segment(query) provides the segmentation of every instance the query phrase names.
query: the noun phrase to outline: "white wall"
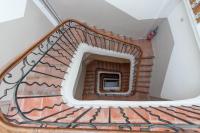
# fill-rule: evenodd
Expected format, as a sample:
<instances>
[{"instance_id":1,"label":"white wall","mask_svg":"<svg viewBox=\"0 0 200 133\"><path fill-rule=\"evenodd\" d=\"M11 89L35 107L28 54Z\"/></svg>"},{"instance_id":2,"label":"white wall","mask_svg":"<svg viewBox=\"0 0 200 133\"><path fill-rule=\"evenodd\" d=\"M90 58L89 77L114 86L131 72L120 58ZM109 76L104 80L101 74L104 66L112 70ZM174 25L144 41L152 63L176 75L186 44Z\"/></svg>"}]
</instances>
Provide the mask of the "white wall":
<instances>
[{"instance_id":1,"label":"white wall","mask_svg":"<svg viewBox=\"0 0 200 133\"><path fill-rule=\"evenodd\" d=\"M143 106L141 107L154 106L173 106L177 106L184 105L186 106L195 104L199 105L200 103L200 97L195 98L186 100L168 101L123 101L103 100L81 100L75 99L74 94L74 89L77 79L82 58L84 54L89 52L94 54L111 56L115 57L129 59L130 61L131 59L131 64L135 64L132 62L133 58L130 55L107 50L90 46L84 43L81 43L77 49L77 53L76 51L73 58L72 59L72 63L71 63L66 75L65 76L61 86L62 86L61 92L63 100L69 105L67 106L82 107L96 107L94 108L103 107L120 107L136 107Z\"/></svg>"},{"instance_id":2,"label":"white wall","mask_svg":"<svg viewBox=\"0 0 200 133\"><path fill-rule=\"evenodd\" d=\"M183 0L183 1L185 5L186 10L190 21L190 23L192 27L196 40L198 43L199 49L200 47L200 25L196 20L196 16L193 11L191 7L190 1L186 0Z\"/></svg>"},{"instance_id":3,"label":"white wall","mask_svg":"<svg viewBox=\"0 0 200 133\"><path fill-rule=\"evenodd\" d=\"M44 35L53 28L53 26L46 18L41 12L34 4L32 0L28 0L26 9L25 16L22 18L7 22L3 23L0 23L0 69L7 64L14 58L28 48L35 42L43 35Z\"/></svg>"},{"instance_id":4,"label":"white wall","mask_svg":"<svg viewBox=\"0 0 200 133\"><path fill-rule=\"evenodd\" d=\"M168 15L171 11L177 4L180 0L122 0L105 0L109 3L119 9L133 17L139 20L147 19L151 19L164 18L168 16Z\"/></svg>"},{"instance_id":5,"label":"white wall","mask_svg":"<svg viewBox=\"0 0 200 133\"><path fill-rule=\"evenodd\" d=\"M59 19L58 21L56 17L57 15L58 14L53 14L53 11L49 10L51 9L51 5L48 4L48 1L37 0L33 0L33 1L35 4L42 12L54 26L60 25L59 24Z\"/></svg>"},{"instance_id":6,"label":"white wall","mask_svg":"<svg viewBox=\"0 0 200 133\"><path fill-rule=\"evenodd\" d=\"M77 80L75 81L79 81L75 83L75 85L74 94L73 94L75 99L81 100L83 95L84 87L85 78L86 72L86 66L84 62L82 60L82 63L81 63L77 77Z\"/></svg>"},{"instance_id":7,"label":"white wall","mask_svg":"<svg viewBox=\"0 0 200 133\"><path fill-rule=\"evenodd\" d=\"M20 0L20 2L17 0L0 0L0 22L4 22L19 18L23 17L24 15L26 6L27 0Z\"/></svg>"},{"instance_id":8,"label":"white wall","mask_svg":"<svg viewBox=\"0 0 200 133\"><path fill-rule=\"evenodd\" d=\"M178 99L182 99L191 98L199 95L200 93L200 52L197 44L195 38L194 33L190 24L189 21L185 8L183 1L182 1L170 15L168 18L171 28L174 39L174 46L168 67L161 95L162 98L177 100Z\"/></svg>"},{"instance_id":9,"label":"white wall","mask_svg":"<svg viewBox=\"0 0 200 133\"><path fill-rule=\"evenodd\" d=\"M142 39L146 38L146 34L156 26L160 21L160 19L156 19L138 20L105 1L106 0L48 0L48 1L62 20L68 19L69 18L73 18L85 22L90 25L93 25L100 29L106 29L106 31L111 31L114 33L128 36L133 38L134 39ZM120 0L122 4L123 3L126 3L127 0ZM75 6L78 10L73 10ZM147 1L153 1L151 0L144 0ZM134 9L134 6L130 8ZM137 0L135 1L139 1L141 0ZM159 1L161 0L157 0L155 1Z\"/></svg>"},{"instance_id":10,"label":"white wall","mask_svg":"<svg viewBox=\"0 0 200 133\"><path fill-rule=\"evenodd\" d=\"M171 32L169 23L167 19L166 20L162 22L159 26L159 28L157 34L152 41L152 45L155 57L154 62L152 74L150 88L150 95L156 97L160 97L166 73L168 66L174 43L173 37Z\"/></svg>"}]
</instances>

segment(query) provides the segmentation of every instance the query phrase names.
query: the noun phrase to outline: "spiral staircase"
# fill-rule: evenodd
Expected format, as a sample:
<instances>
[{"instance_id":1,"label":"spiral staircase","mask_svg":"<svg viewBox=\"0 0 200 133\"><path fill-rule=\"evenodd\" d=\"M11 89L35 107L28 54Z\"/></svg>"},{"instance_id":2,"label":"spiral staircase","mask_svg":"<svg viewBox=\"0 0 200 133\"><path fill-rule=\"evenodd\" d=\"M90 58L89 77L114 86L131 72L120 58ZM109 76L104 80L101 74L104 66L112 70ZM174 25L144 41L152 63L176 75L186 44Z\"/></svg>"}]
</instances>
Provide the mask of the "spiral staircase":
<instances>
[{"instance_id":1,"label":"spiral staircase","mask_svg":"<svg viewBox=\"0 0 200 133\"><path fill-rule=\"evenodd\" d=\"M117 35L110 32L92 27L78 21L70 19L65 21L54 29L47 35L35 44L1 73L0 88L1 119L0 130L2 132L31 132L35 133L46 132L56 132L60 133L67 132L121 132L128 131L147 132L151 131L166 132L200 132L200 106L198 103L193 105L185 105L185 104L178 106L173 105L169 106L140 106L136 107L131 105L126 107L120 106L111 106L107 107L103 106L80 106L72 105L73 103L68 104L63 98L62 90L71 89L62 86L62 85L70 71L73 70L72 65L78 49L82 43L94 48L104 49L112 52L129 54L135 57L133 73L132 92L128 95L137 95L148 94L148 91L151 74L151 69L153 65L153 58L154 58L152 50L146 51L144 47L138 44L132 39Z\"/></svg>"}]
</instances>

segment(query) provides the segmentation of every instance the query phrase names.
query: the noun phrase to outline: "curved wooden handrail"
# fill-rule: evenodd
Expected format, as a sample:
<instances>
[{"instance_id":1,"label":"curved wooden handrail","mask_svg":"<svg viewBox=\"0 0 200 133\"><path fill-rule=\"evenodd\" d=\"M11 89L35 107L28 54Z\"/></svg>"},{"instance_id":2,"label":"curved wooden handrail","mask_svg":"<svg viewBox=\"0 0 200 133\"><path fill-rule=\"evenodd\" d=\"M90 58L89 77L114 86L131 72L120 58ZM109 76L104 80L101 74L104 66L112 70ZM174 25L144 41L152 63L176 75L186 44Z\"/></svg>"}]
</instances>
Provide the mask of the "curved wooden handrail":
<instances>
[{"instance_id":1,"label":"curved wooden handrail","mask_svg":"<svg viewBox=\"0 0 200 133\"><path fill-rule=\"evenodd\" d=\"M9 119L6 119L1 111L0 112L0 133L26 133L31 133L29 132L36 133L56 133L54 132L61 133L72 133L70 132L76 133L80 133L84 131L90 133L94 132L103 133L113 132L117 133L122 132L129 132L131 131L125 130L117 130L101 129L95 130L97 129L88 129L84 128L80 129L60 128L54 128L48 127L44 128L40 127L23 127L15 125L9 122ZM154 58L154 56L148 57L142 57L142 52L139 46L136 45L132 42L127 41L124 39L118 38L117 36L113 35L109 35L92 28L76 20L72 19L68 19L63 22L58 26L47 34L34 44L21 55L20 56L16 58L16 60L9 64L0 74L0 83L1 81L1 80L6 74L8 72L14 67L21 61L25 59L28 54L29 54L46 39L50 37L52 33L56 32L60 27L69 22L74 22L79 25L84 27L91 31L101 35L121 42L126 44L133 45L138 48L139 51L140 49L141 54L139 58L137 58L139 61L144 60L150 60ZM143 108L142 109L152 116L157 118L160 122L165 123L168 125L167 120L163 120L159 114L154 114L146 108L141 107ZM128 118L123 111L121 109L121 113L125 119L127 124ZM169 113L164 113L170 115L170 117L175 118L181 120L182 118L175 116L177 115L172 115ZM192 125L191 128L194 128L194 124L192 122L188 122ZM150 107L155 110L160 110L156 108L151 106ZM187 122L188 121L183 119L183 122L189 123ZM183 115L187 117L192 117L189 115ZM173 123L173 121L171 126L168 127L174 127ZM199 128L199 125L196 125L196 128ZM150 126L151 125L155 124L150 122ZM147 92L141 91L139 92L143 93ZM139 69L138 69L137 74L138 76L139 70ZM179 130L179 128L181 127L177 126ZM43 109L47 108L45 107L46 108L41 108ZM196 117L191 116L194 118ZM179 113L180 115L179 111L177 114ZM146 123L149 124L149 122Z\"/></svg>"},{"instance_id":2,"label":"curved wooden handrail","mask_svg":"<svg viewBox=\"0 0 200 133\"><path fill-rule=\"evenodd\" d=\"M139 48L140 51L140 49L140 47L136 45L135 44L122 39L117 37L113 35L108 35L99 31L95 29L93 29L85 24L84 24L81 22L77 20L73 19L68 19L64 21L59 25L55 27L55 28L40 39L35 43L34 42L32 46L31 44L31 47L24 51L21 55L17 57L0 72L0 80L2 80L2 79L5 75L8 72L21 61L32 51L39 45L47 38L53 33L56 31L62 26L66 23L72 21L70 22L75 22L84 27L103 36L116 40L127 44L134 45ZM139 52L141 52L142 56L143 55L142 51Z\"/></svg>"},{"instance_id":3,"label":"curved wooden handrail","mask_svg":"<svg viewBox=\"0 0 200 133\"><path fill-rule=\"evenodd\" d=\"M54 132L59 133L82 133L83 131L84 130L84 132L92 133L96 132L94 133L121 133L130 132L128 131L112 130L100 129L96 130L96 129L74 129L66 128L68 129L64 128L48 128L32 127L23 127L17 126L8 122L3 116L4 115L0 114L0 133L56 133ZM145 133L144 131L143 133Z\"/></svg>"},{"instance_id":4,"label":"curved wooden handrail","mask_svg":"<svg viewBox=\"0 0 200 133\"><path fill-rule=\"evenodd\" d=\"M141 57L143 54L139 46L136 45L132 42L127 41L124 39L117 37L119 36L113 35L109 35L96 29L94 29L79 21L74 19L68 19L64 21L59 25L57 26L52 30L36 42L34 43L26 50L20 55L17 57L3 69L0 73L0 81L4 78L6 74L10 71L20 62L29 55L32 51L49 37L61 27L67 23L70 22L74 22L97 34L101 35L120 42L132 45L135 45L141 53ZM41 128L23 127L19 127L13 124L8 122L8 120L4 118L4 116L0 110L0 132L18 132L22 133L33 132L71 132L82 132L82 130L76 129L53 129L45 128L47 129ZM96 133L97 132L111 132L109 131L111 130L95 130ZM87 130L87 132L94 132L94 130L90 129L85 129L85 131ZM115 132L121 132L117 130L116 130ZM111 131L112 133L114 130Z\"/></svg>"},{"instance_id":5,"label":"curved wooden handrail","mask_svg":"<svg viewBox=\"0 0 200 133\"><path fill-rule=\"evenodd\" d=\"M0 80L2 80L2 79L8 71L9 71L21 61L29 54L30 54L30 52L34 50L37 46L41 44L41 42L42 42L47 38L59 28L63 25L64 25L64 21L63 23L57 26L52 30L44 36L39 39L39 40L34 43L27 49L21 54L17 57L15 57L15 60L14 60L5 67L0 73Z\"/></svg>"}]
</instances>

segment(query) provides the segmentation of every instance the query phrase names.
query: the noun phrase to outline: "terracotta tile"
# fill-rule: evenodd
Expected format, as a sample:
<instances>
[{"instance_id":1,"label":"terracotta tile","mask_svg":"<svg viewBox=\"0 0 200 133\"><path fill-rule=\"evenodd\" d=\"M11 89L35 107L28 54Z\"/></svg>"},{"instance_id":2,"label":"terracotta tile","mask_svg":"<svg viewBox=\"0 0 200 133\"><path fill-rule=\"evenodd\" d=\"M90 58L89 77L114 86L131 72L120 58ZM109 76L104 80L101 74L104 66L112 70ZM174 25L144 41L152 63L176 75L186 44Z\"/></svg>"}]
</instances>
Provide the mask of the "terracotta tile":
<instances>
[{"instance_id":1,"label":"terracotta tile","mask_svg":"<svg viewBox=\"0 0 200 133\"><path fill-rule=\"evenodd\" d=\"M52 65L57 65L58 66L62 64L63 63L61 63L56 60L52 58L47 55L45 55L42 59L41 61L44 62L46 62Z\"/></svg>"},{"instance_id":2,"label":"terracotta tile","mask_svg":"<svg viewBox=\"0 0 200 133\"><path fill-rule=\"evenodd\" d=\"M117 108L111 108L111 122L114 123L125 123L125 120L120 112L121 111Z\"/></svg>"},{"instance_id":3,"label":"terracotta tile","mask_svg":"<svg viewBox=\"0 0 200 133\"><path fill-rule=\"evenodd\" d=\"M59 78L52 77L37 73L31 72L30 71L29 76L29 78L26 78L26 80L30 83L32 83L36 81L40 84L47 83L45 84L52 85L52 83L57 86L57 85L61 85L61 84L63 80L61 79L57 79ZM32 73L32 76L30 76L31 75Z\"/></svg>"},{"instance_id":4,"label":"terracotta tile","mask_svg":"<svg viewBox=\"0 0 200 133\"><path fill-rule=\"evenodd\" d=\"M194 110L189 110L187 111L187 110L181 110L185 108L178 107L178 108L171 108L176 111L181 113L183 113L187 115L192 116L192 117L195 117L200 119L200 113L199 114L195 114L196 113L199 113ZM192 112L188 112L188 111L192 111ZM193 114L192 112L194 112ZM179 109L180 108L180 109ZM191 119L192 119L192 118Z\"/></svg>"},{"instance_id":5,"label":"terracotta tile","mask_svg":"<svg viewBox=\"0 0 200 133\"><path fill-rule=\"evenodd\" d=\"M77 30L76 30L73 28L70 29L72 34L74 35L72 36L76 38L76 44L77 42L78 40L78 44L82 42L81 41L80 34L78 34ZM93 40L93 42L94 42L94 41Z\"/></svg>"},{"instance_id":6,"label":"terracotta tile","mask_svg":"<svg viewBox=\"0 0 200 133\"><path fill-rule=\"evenodd\" d=\"M69 56L65 50L59 46L60 45L62 44L57 45L59 44L57 44L52 47L57 50L64 55L66 55L68 58ZM61 43L62 42L58 42L60 43Z\"/></svg>"},{"instance_id":7,"label":"terracotta tile","mask_svg":"<svg viewBox=\"0 0 200 133\"><path fill-rule=\"evenodd\" d=\"M89 123L91 119L92 121L93 117L95 114L97 110L98 109L93 109L88 112L82 117L81 116L81 120L80 118L77 122L84 123Z\"/></svg>"},{"instance_id":8,"label":"terracotta tile","mask_svg":"<svg viewBox=\"0 0 200 133\"><path fill-rule=\"evenodd\" d=\"M70 109L65 109L67 110L63 109L65 110L59 110L63 112L61 112L56 114L51 116L52 117L49 117L43 120L44 121L57 122L56 120L67 115L67 114L71 113L76 109L74 108Z\"/></svg>"},{"instance_id":9,"label":"terracotta tile","mask_svg":"<svg viewBox=\"0 0 200 133\"><path fill-rule=\"evenodd\" d=\"M167 110L164 108L160 108L160 109L173 115L184 119L187 120L188 120L188 118L182 115L180 115L176 113L175 113L172 111ZM185 122L177 118L176 117L174 123L185 123Z\"/></svg>"},{"instance_id":10,"label":"terracotta tile","mask_svg":"<svg viewBox=\"0 0 200 133\"><path fill-rule=\"evenodd\" d=\"M56 89L52 84L52 86L44 85L46 84L39 85L33 82L36 82L33 80L29 81L31 80L27 81L26 82L33 85L25 85L22 89L21 86L18 90L18 95L17 95L18 97L27 96L39 96L43 95L41 96L52 95L60 95L60 89L59 85Z\"/></svg>"},{"instance_id":11,"label":"terracotta tile","mask_svg":"<svg viewBox=\"0 0 200 133\"><path fill-rule=\"evenodd\" d=\"M42 65L44 66L36 67L32 70L34 70L40 72L49 74L59 77L63 78L65 74L65 73L55 69L54 67L50 67L46 65Z\"/></svg>"},{"instance_id":12,"label":"terracotta tile","mask_svg":"<svg viewBox=\"0 0 200 133\"><path fill-rule=\"evenodd\" d=\"M67 43L67 45L63 43L60 41L59 42L60 46L64 49L66 50L62 50L66 53L64 55L68 56L68 57L72 58L73 55L75 51L73 47L72 48L71 44ZM65 39L66 38L62 39L65 40Z\"/></svg>"},{"instance_id":13,"label":"terracotta tile","mask_svg":"<svg viewBox=\"0 0 200 133\"><path fill-rule=\"evenodd\" d=\"M64 36L62 39L64 41L68 44L68 46L74 45L75 47L76 45L76 44L75 40L72 36L69 31L64 33L67 38L67 40ZM68 33L68 34L67 35L67 33ZM68 42L68 40L69 40L69 41Z\"/></svg>"},{"instance_id":14,"label":"terracotta tile","mask_svg":"<svg viewBox=\"0 0 200 133\"><path fill-rule=\"evenodd\" d=\"M171 107L170 109L171 109L177 112L177 113L174 114L177 115L177 116L182 118L182 117L187 120L194 123L199 124L200 122L200 115L199 115L185 111L184 111L180 109ZM182 114L179 114L180 113ZM186 115L188 116L185 116Z\"/></svg>"},{"instance_id":15,"label":"terracotta tile","mask_svg":"<svg viewBox=\"0 0 200 133\"><path fill-rule=\"evenodd\" d=\"M78 116L81 115L84 111L86 111L87 109L81 109L81 110L78 110L77 108L73 109L73 111L71 111L70 113L68 113L64 115L65 116L68 115L68 116L59 120L58 122L66 122L66 123L69 123L72 122L74 119L76 119ZM76 110L78 110L77 112ZM72 114L70 114L71 112ZM69 116L68 114L70 114ZM75 111L76 111L76 112Z\"/></svg>"},{"instance_id":16,"label":"terracotta tile","mask_svg":"<svg viewBox=\"0 0 200 133\"><path fill-rule=\"evenodd\" d=\"M48 63L56 67L57 68L62 70L65 71L67 70L67 66L64 65L58 62L55 62L54 60L47 57L43 57L45 58L42 58L41 62L46 63Z\"/></svg>"},{"instance_id":17,"label":"terracotta tile","mask_svg":"<svg viewBox=\"0 0 200 133\"><path fill-rule=\"evenodd\" d=\"M63 102L62 97L46 97L44 98L43 99L43 106L51 106L55 104L59 104L59 103Z\"/></svg>"},{"instance_id":18,"label":"terracotta tile","mask_svg":"<svg viewBox=\"0 0 200 133\"><path fill-rule=\"evenodd\" d=\"M61 106L61 110L64 110L70 108L72 106L68 106L67 103L66 104L62 104Z\"/></svg>"},{"instance_id":19,"label":"terracotta tile","mask_svg":"<svg viewBox=\"0 0 200 133\"><path fill-rule=\"evenodd\" d=\"M43 98L27 98L29 99L24 99L24 103L21 107L21 109L24 113L25 112L29 111L35 108L41 108L42 106L42 104ZM34 117L39 118L41 114L41 112L39 111L34 111L28 114L26 114L27 117L32 118Z\"/></svg>"},{"instance_id":20,"label":"terracotta tile","mask_svg":"<svg viewBox=\"0 0 200 133\"><path fill-rule=\"evenodd\" d=\"M46 110L42 111L41 118L51 116L51 115L56 113L60 111L60 107L58 106L56 106L52 109L44 109ZM57 116L53 116L51 117L55 117Z\"/></svg>"},{"instance_id":21,"label":"terracotta tile","mask_svg":"<svg viewBox=\"0 0 200 133\"><path fill-rule=\"evenodd\" d=\"M95 118L97 119L92 122L96 123L108 123L108 119L109 115L108 108L102 108L100 112L99 112L97 117Z\"/></svg>"},{"instance_id":22,"label":"terracotta tile","mask_svg":"<svg viewBox=\"0 0 200 133\"><path fill-rule=\"evenodd\" d=\"M65 32L69 33L67 34L67 38L68 37L70 41L74 43L74 45L78 45L79 44L76 39L74 35L71 30L71 29Z\"/></svg>"},{"instance_id":23,"label":"terracotta tile","mask_svg":"<svg viewBox=\"0 0 200 133\"><path fill-rule=\"evenodd\" d=\"M42 108L49 107L54 107L52 108L47 108L42 111L41 118L51 115L60 111L61 110L61 106L54 106L56 103L58 105L62 103L62 99L59 97L45 97L47 98L43 98L43 104Z\"/></svg>"},{"instance_id":24,"label":"terracotta tile","mask_svg":"<svg viewBox=\"0 0 200 133\"><path fill-rule=\"evenodd\" d=\"M192 108L188 107L181 107L183 106L179 107L180 108L192 111L198 113L200 113L200 108L193 106L190 107Z\"/></svg>"},{"instance_id":25,"label":"terracotta tile","mask_svg":"<svg viewBox=\"0 0 200 133\"><path fill-rule=\"evenodd\" d=\"M55 57L57 60L56 60L52 58L54 61L62 64L64 63L60 63L63 62L67 64L70 64L69 60L66 58L65 59L65 55L59 54L55 51L51 50L48 52L49 55ZM57 61L58 59L59 61ZM60 60L61 62L59 62ZM50 56L50 58L51 58L51 57Z\"/></svg>"},{"instance_id":26,"label":"terracotta tile","mask_svg":"<svg viewBox=\"0 0 200 133\"><path fill-rule=\"evenodd\" d=\"M124 111L125 113L128 117L130 122L133 123L146 123L143 119L134 112L129 108L124 108Z\"/></svg>"},{"instance_id":27,"label":"terracotta tile","mask_svg":"<svg viewBox=\"0 0 200 133\"><path fill-rule=\"evenodd\" d=\"M161 119L168 121L174 124L179 123L183 123L181 124L185 123L185 122L178 120L177 119L162 112L152 108L148 109L152 111L156 114L159 115ZM159 109L160 109L160 108L159 107ZM173 113L172 112L172 114L173 114Z\"/></svg>"},{"instance_id":28,"label":"terracotta tile","mask_svg":"<svg viewBox=\"0 0 200 133\"><path fill-rule=\"evenodd\" d=\"M147 113L149 113L149 120L151 123L158 124L167 124L167 122L166 122L161 121L166 119L163 118L162 117L160 121L159 118L160 114L161 115L159 112L155 112L152 110L150 109L152 108L145 108L149 111L151 111ZM157 117L157 115L158 115L158 116Z\"/></svg>"},{"instance_id":29,"label":"terracotta tile","mask_svg":"<svg viewBox=\"0 0 200 133\"><path fill-rule=\"evenodd\" d=\"M146 119L149 120L149 115L145 110L138 108L134 108L135 110L136 111L142 116Z\"/></svg>"}]
</instances>

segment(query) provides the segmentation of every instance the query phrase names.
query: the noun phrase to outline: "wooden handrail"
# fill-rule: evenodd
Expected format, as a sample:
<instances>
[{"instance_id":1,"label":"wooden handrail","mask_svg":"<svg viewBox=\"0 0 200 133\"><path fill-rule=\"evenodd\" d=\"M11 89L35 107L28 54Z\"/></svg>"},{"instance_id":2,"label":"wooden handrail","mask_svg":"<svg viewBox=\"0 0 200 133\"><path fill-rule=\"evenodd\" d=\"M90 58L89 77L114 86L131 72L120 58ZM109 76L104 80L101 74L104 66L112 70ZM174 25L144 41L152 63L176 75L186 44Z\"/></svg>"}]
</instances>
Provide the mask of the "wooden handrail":
<instances>
[{"instance_id":1,"label":"wooden handrail","mask_svg":"<svg viewBox=\"0 0 200 133\"><path fill-rule=\"evenodd\" d=\"M8 72L14 67L21 61L29 54L46 39L49 37L50 37L50 35L56 31L62 26L66 23L72 21L70 22L75 22L84 27L103 36L116 40L127 44L134 45L140 49L140 47L135 45L134 43L127 41L123 39L117 37L117 34L116 36L114 35L108 35L97 30L98 29L93 29L85 24L77 20L73 19L68 19L64 21L59 25L55 27L55 28L40 39L35 43L32 44L31 47L30 47L26 50L19 56L14 59L16 60L14 60L5 67L0 73L0 79L1 81L6 74ZM143 55L142 51L140 51L142 55Z\"/></svg>"},{"instance_id":2,"label":"wooden handrail","mask_svg":"<svg viewBox=\"0 0 200 133\"><path fill-rule=\"evenodd\" d=\"M82 133L83 131L84 130L84 132L92 133L96 132L94 133L121 133L130 132L125 130L123 131L118 130L114 130L98 129L99 130L94 129L78 129L62 128L48 128L32 127L22 127L14 125L10 123L4 118L2 114L0 114L0 133L56 133L54 132L59 133ZM148 133L146 132L141 132L144 133Z\"/></svg>"},{"instance_id":3,"label":"wooden handrail","mask_svg":"<svg viewBox=\"0 0 200 133\"><path fill-rule=\"evenodd\" d=\"M45 128L39 127L23 127L15 125L9 122L9 118L4 116L2 112L0 112L0 132L5 133L12 133L10 132L17 133L31 133L29 132L36 133L55 133L53 132L62 133L67 133L71 132L76 133L80 133L84 131L90 133L94 132L101 133L115 132L116 133L125 132L129 132L131 131L123 130L115 130L97 129L99 130L93 129L88 129L84 128L80 129L60 128L53 128L49 127ZM101 35L121 42L127 44L133 45L139 49L142 55L142 52L139 46L135 46L133 42L126 41L126 39L120 38L114 35L110 35L103 33L84 24L76 20L70 19L63 22L53 30L46 35L34 44L21 55L18 57L3 70L0 74L0 79L2 79L5 75L8 72L14 67L21 61L27 57L36 47L40 45L43 41L51 36L51 34L58 30L58 28L59 28L68 22L74 22L79 25L90 30L91 31ZM175 131L178 131L180 128L180 124L176 127L174 123L172 121L172 124L166 120L162 119L161 115L153 113L146 108L142 107L139 107L142 109L151 116L156 117L159 121L163 123L164 122L166 126ZM189 121L175 115L176 114L171 114L158 108L152 107L150 106L151 109L157 110L173 118L175 118L192 125L190 128L195 128L193 127L199 128L198 124L196 125ZM135 127L135 123L130 123L126 114L120 107L120 111L125 121L125 124L130 124L134 125L131 127ZM147 123L148 127L154 125L154 121L153 123L149 122L149 120L140 115L139 116ZM154 56L140 58L143 56L139 54L141 56L138 58L140 64L141 59L146 60L150 60L154 58ZM136 90L134 93L138 92L139 93L148 93L145 91ZM145 88L149 88L148 86L134 85L136 86ZM85 112L81 114L79 118L73 121L72 123L76 121L80 118L82 117ZM141 72L138 67L137 72L137 77L139 76L138 72ZM191 117L195 118L196 117L194 117L189 115L185 115L187 118ZM109 122L111 119L110 114L109 116ZM133 108L130 107L131 110L134 111ZM182 112L177 112L178 115ZM147 129L151 132L153 130ZM42 108L42 110L44 109L46 108ZM115 123L113 124L117 124L119 123ZM134 113L138 114L137 112ZM200 119L198 118L196 118L196 119ZM110 112L110 107L109 110ZM111 124L113 123L108 123Z\"/></svg>"},{"instance_id":4,"label":"wooden handrail","mask_svg":"<svg viewBox=\"0 0 200 133\"><path fill-rule=\"evenodd\" d=\"M8 72L21 61L29 54L39 45L47 38L53 33L59 29L57 28L60 28L63 24L64 26L64 21L63 23L57 26L52 30L44 36L39 39L39 40L34 43L27 49L21 54L19 56L15 57L15 59L11 62L2 70L1 69L0 76L0 80L2 80L2 79L5 75L7 72Z\"/></svg>"},{"instance_id":5,"label":"wooden handrail","mask_svg":"<svg viewBox=\"0 0 200 133\"><path fill-rule=\"evenodd\" d=\"M119 41L126 44L135 45L141 53L141 57L143 54L139 46L136 45L132 42L130 42L122 38L120 38L116 35L110 34L112 35L109 35L107 34L92 28L81 22L77 20L72 19L68 19L64 21L59 25L57 26L52 30L44 36L40 38L37 42L34 43L20 55L17 57L3 69L2 70L0 73L0 81L4 78L6 74L12 70L16 65L24 59L35 49L40 45L55 32L58 31L59 28L63 26L67 23L70 22L74 22L95 33L114 40ZM10 132L16 132L24 133L31 132L63 132L82 132L82 130L76 129L69 129L63 128L65 129L59 128L61 129L45 128L47 129L41 128L24 127L20 127L13 124L9 123L7 119L5 119L1 111L0 114L0 132L5 132L3 133ZM87 132L108 132L111 130L102 130L85 129L85 131L87 130ZM117 130L116 130L115 132L121 132ZM113 132L114 130L110 131Z\"/></svg>"}]
</instances>

